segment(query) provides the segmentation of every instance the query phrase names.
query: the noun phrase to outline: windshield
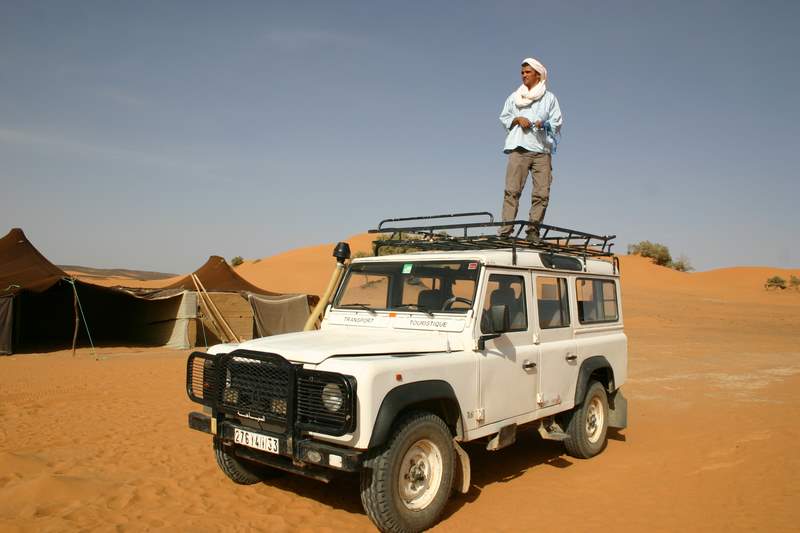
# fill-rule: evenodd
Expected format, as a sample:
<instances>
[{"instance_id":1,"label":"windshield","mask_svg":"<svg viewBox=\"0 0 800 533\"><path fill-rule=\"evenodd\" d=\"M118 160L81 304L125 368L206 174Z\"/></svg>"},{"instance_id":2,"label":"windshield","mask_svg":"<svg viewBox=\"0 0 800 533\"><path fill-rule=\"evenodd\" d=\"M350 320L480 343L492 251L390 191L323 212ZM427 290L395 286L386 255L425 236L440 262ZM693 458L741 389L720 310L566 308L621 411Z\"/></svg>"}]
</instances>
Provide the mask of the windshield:
<instances>
[{"instance_id":1,"label":"windshield","mask_svg":"<svg viewBox=\"0 0 800 533\"><path fill-rule=\"evenodd\" d=\"M361 309L373 312L377 310L422 312L427 314L438 313L449 313L464 314L471 308L475 297L479 268L478 261L417 261L409 262L358 263L351 265L333 306L340 309Z\"/></svg>"}]
</instances>

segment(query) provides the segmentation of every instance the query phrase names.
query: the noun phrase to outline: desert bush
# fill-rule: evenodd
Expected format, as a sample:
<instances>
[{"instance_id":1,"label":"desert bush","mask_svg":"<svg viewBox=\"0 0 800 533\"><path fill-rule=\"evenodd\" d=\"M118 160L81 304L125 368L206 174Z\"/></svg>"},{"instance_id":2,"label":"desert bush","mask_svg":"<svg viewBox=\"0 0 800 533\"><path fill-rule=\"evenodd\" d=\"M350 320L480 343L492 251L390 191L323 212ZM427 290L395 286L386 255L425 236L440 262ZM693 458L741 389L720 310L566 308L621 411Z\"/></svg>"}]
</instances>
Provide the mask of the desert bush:
<instances>
[{"instance_id":1,"label":"desert bush","mask_svg":"<svg viewBox=\"0 0 800 533\"><path fill-rule=\"evenodd\" d=\"M672 261L667 265L668 267L681 272L689 272L694 270L689 261L688 258L682 255L677 261Z\"/></svg>"},{"instance_id":2,"label":"desert bush","mask_svg":"<svg viewBox=\"0 0 800 533\"><path fill-rule=\"evenodd\" d=\"M379 256L399 254L410 253L420 251L420 249L412 246L384 246L379 251ZM407 240L422 240L419 235L405 233L407 234L399 234ZM393 235L383 234L377 240L389 240Z\"/></svg>"},{"instance_id":3,"label":"desert bush","mask_svg":"<svg viewBox=\"0 0 800 533\"><path fill-rule=\"evenodd\" d=\"M800 290L800 277L798 277L794 275L790 275L789 284L790 287L795 290Z\"/></svg>"},{"instance_id":4,"label":"desert bush","mask_svg":"<svg viewBox=\"0 0 800 533\"><path fill-rule=\"evenodd\" d=\"M765 283L765 289L786 289L786 280L781 277L776 275L776 276L769 277Z\"/></svg>"},{"instance_id":5,"label":"desert bush","mask_svg":"<svg viewBox=\"0 0 800 533\"><path fill-rule=\"evenodd\" d=\"M231 265L235 267L240 265L244 263L244 259L240 256L237 256L231 259Z\"/></svg>"},{"instance_id":6,"label":"desert bush","mask_svg":"<svg viewBox=\"0 0 800 533\"><path fill-rule=\"evenodd\" d=\"M672 262L672 258L668 248L664 245L659 243L655 243L648 241L641 241L638 243L628 245L628 254L637 255L653 259L655 263L661 266L669 266Z\"/></svg>"}]
</instances>

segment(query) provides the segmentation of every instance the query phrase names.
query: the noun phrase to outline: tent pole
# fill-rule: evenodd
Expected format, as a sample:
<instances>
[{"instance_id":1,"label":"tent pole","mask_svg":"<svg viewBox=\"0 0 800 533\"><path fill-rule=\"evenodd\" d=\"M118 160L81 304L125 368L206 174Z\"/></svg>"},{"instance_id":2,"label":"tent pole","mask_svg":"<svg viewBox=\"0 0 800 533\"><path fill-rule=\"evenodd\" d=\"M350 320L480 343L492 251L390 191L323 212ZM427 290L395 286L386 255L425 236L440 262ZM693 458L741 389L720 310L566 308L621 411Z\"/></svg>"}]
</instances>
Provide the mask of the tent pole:
<instances>
[{"instance_id":1,"label":"tent pole","mask_svg":"<svg viewBox=\"0 0 800 533\"><path fill-rule=\"evenodd\" d=\"M200 279L196 274L192 274L198 284L208 298L210 304L216 313L217 313L220 320L224 327L226 327L233 340L238 343L242 342L234 332L214 303L210 296L205 289Z\"/></svg>"},{"instance_id":2,"label":"tent pole","mask_svg":"<svg viewBox=\"0 0 800 533\"><path fill-rule=\"evenodd\" d=\"M72 346L72 356L75 357L76 353L76 347L77 337L79 329L79 316L78 311L77 292L73 289L73 302L75 321L73 337Z\"/></svg>"},{"instance_id":3,"label":"tent pole","mask_svg":"<svg viewBox=\"0 0 800 533\"><path fill-rule=\"evenodd\" d=\"M195 286L203 308L206 313L211 320L218 329L221 336L221 340L225 342L229 342L228 333L220 323L209 307L204 297L201 289L194 275L192 274L191 278ZM201 323L202 325L202 318Z\"/></svg>"}]
</instances>

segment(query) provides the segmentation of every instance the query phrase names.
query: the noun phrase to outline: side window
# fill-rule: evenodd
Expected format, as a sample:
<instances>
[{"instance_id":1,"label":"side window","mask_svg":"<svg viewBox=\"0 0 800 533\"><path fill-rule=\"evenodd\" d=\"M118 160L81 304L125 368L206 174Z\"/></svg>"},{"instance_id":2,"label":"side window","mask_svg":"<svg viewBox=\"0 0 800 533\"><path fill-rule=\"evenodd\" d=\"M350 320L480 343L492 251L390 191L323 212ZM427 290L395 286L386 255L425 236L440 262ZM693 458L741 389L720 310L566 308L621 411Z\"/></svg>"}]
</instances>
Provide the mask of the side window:
<instances>
[{"instance_id":1,"label":"side window","mask_svg":"<svg viewBox=\"0 0 800 533\"><path fill-rule=\"evenodd\" d=\"M492 306L504 305L508 306L510 326L510 331L523 331L528 329L524 280L522 276L498 274L491 274L489 278L484 299L484 306L481 323L481 333L494 333L489 312Z\"/></svg>"},{"instance_id":2,"label":"side window","mask_svg":"<svg viewBox=\"0 0 800 533\"><path fill-rule=\"evenodd\" d=\"M537 276L536 280L537 290L537 302L540 328L543 329L566 327L570 325L569 302L567 283L566 278L561 278L542 276Z\"/></svg>"},{"instance_id":3,"label":"side window","mask_svg":"<svg viewBox=\"0 0 800 533\"><path fill-rule=\"evenodd\" d=\"M579 321L583 323L611 322L619 320L615 281L591 279L577 279L576 284L576 291L578 307Z\"/></svg>"}]
</instances>

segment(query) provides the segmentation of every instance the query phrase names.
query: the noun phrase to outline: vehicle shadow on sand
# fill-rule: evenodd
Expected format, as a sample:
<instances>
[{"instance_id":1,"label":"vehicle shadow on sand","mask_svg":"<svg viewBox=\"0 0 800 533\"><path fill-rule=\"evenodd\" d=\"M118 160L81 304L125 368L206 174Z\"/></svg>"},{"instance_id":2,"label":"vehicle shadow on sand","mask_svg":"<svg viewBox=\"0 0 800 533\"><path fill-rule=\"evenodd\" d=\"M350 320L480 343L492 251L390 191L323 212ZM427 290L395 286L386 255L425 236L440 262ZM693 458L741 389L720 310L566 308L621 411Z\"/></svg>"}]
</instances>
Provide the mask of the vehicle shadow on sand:
<instances>
[{"instance_id":1,"label":"vehicle shadow on sand","mask_svg":"<svg viewBox=\"0 0 800 533\"><path fill-rule=\"evenodd\" d=\"M454 493L444 510L441 518L445 519L455 513L463 506L478 499L484 488L495 483L507 483L521 476L530 469L541 466L560 468L569 468L575 460L566 456L563 445L559 442L542 440L535 428L525 428L518 433L515 444L501 450L493 452L485 450L486 442L480 441L463 444L464 449L470 455L471 467L471 484L468 494ZM287 475L266 481L269 485L347 512L365 515L359 493L359 474L343 474L326 484L318 481L287 474ZM609 431L609 439L623 440L625 436Z\"/></svg>"},{"instance_id":2,"label":"vehicle shadow on sand","mask_svg":"<svg viewBox=\"0 0 800 533\"><path fill-rule=\"evenodd\" d=\"M485 442L473 442L462 445L471 458L471 486L466 494L454 493L444 510L440 519L444 519L455 513L466 504L476 501L485 487L497 483L507 483L521 476L530 469L541 466L560 468L569 468L575 460L566 455L563 445L559 442L544 440L532 426L520 430L513 445L497 451L487 451Z\"/></svg>"}]
</instances>

